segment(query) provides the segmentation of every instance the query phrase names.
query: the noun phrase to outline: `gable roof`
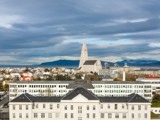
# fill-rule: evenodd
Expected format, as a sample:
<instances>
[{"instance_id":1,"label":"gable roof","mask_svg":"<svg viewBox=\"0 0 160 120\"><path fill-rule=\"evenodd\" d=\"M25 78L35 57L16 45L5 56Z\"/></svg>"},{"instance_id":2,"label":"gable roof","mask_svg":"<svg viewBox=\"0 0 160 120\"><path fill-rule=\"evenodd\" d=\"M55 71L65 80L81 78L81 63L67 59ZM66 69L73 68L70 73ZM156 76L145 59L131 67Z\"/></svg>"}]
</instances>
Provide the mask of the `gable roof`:
<instances>
[{"instance_id":1,"label":"gable roof","mask_svg":"<svg viewBox=\"0 0 160 120\"><path fill-rule=\"evenodd\" d=\"M94 65L95 64L97 60L86 60L83 65Z\"/></svg>"},{"instance_id":2,"label":"gable roof","mask_svg":"<svg viewBox=\"0 0 160 120\"><path fill-rule=\"evenodd\" d=\"M81 94L89 100L99 100L93 93L86 89L80 86L71 91L62 98L62 100L70 100L77 96L77 95Z\"/></svg>"},{"instance_id":3,"label":"gable roof","mask_svg":"<svg viewBox=\"0 0 160 120\"><path fill-rule=\"evenodd\" d=\"M133 103L137 102L140 103L149 102L149 101L137 94L134 93L129 95L129 99L128 102L133 102Z\"/></svg>"},{"instance_id":4,"label":"gable roof","mask_svg":"<svg viewBox=\"0 0 160 120\"><path fill-rule=\"evenodd\" d=\"M102 103L105 102L115 103L120 102L128 102L128 96L124 97L126 96L122 97L113 97L108 96L104 97L98 97L101 103L102 101Z\"/></svg>"},{"instance_id":5,"label":"gable roof","mask_svg":"<svg viewBox=\"0 0 160 120\"><path fill-rule=\"evenodd\" d=\"M60 101L62 97L52 96L33 96L27 93L23 93L25 94L22 94L9 102L60 102Z\"/></svg>"},{"instance_id":6,"label":"gable roof","mask_svg":"<svg viewBox=\"0 0 160 120\"><path fill-rule=\"evenodd\" d=\"M135 103L148 103L149 101L137 94L134 93L127 96L119 97L108 97L110 96L102 97L98 97L101 103L102 102L120 102Z\"/></svg>"},{"instance_id":7,"label":"gable roof","mask_svg":"<svg viewBox=\"0 0 160 120\"><path fill-rule=\"evenodd\" d=\"M32 98L33 96L27 93L23 94L22 94L11 101L9 102L32 102L31 96Z\"/></svg>"}]
</instances>

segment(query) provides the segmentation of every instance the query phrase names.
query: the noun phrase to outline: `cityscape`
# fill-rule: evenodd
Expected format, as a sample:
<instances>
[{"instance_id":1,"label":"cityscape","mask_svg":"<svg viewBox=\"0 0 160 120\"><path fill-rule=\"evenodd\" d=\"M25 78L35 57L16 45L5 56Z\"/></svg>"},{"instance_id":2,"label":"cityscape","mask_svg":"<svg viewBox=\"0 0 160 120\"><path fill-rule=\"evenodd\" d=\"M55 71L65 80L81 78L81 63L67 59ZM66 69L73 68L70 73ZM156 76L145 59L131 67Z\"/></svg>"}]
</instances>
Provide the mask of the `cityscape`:
<instances>
[{"instance_id":1,"label":"cityscape","mask_svg":"<svg viewBox=\"0 0 160 120\"><path fill-rule=\"evenodd\" d=\"M77 1L73 0L60 1L56 0L37 0L33 1L29 0L16 0L12 1L6 0L1 0L0 3L0 64L0 120L82 120L160 120L160 42L159 40L160 36L160 1L156 0L151 1L139 0L129 1L131 0L121 0L117 1L105 0L100 1L92 0L81 0Z\"/></svg>"}]
</instances>

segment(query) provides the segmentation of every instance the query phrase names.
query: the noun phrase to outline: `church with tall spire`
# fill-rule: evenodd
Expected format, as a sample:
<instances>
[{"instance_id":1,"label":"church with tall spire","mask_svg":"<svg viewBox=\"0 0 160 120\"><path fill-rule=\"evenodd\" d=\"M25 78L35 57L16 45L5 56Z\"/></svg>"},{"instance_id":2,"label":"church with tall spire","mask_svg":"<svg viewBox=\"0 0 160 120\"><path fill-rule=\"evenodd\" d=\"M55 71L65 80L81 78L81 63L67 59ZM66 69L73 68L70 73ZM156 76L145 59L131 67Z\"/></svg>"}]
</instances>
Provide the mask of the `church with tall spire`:
<instances>
[{"instance_id":1,"label":"church with tall spire","mask_svg":"<svg viewBox=\"0 0 160 120\"><path fill-rule=\"evenodd\" d=\"M84 41L82 47L81 51L81 55L80 59L79 66L78 68L82 68L83 65L86 60L88 60L88 52L87 47L85 42Z\"/></svg>"},{"instance_id":2,"label":"church with tall spire","mask_svg":"<svg viewBox=\"0 0 160 120\"><path fill-rule=\"evenodd\" d=\"M102 68L101 61L97 59L98 60L89 60L88 57L88 51L87 46L85 42L83 42L81 53L81 55L78 69L84 72L94 72L99 73L99 72Z\"/></svg>"}]
</instances>

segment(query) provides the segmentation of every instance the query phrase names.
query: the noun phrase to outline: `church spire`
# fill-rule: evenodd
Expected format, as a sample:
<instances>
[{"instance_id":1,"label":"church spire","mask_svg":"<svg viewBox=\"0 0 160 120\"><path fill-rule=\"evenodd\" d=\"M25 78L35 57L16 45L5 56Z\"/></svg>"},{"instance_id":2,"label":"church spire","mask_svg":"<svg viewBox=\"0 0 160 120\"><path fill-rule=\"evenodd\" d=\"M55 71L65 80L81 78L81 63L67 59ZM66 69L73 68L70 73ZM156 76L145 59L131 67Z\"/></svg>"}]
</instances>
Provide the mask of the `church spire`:
<instances>
[{"instance_id":1,"label":"church spire","mask_svg":"<svg viewBox=\"0 0 160 120\"><path fill-rule=\"evenodd\" d=\"M81 68L86 60L88 60L88 52L87 47L85 41L84 41L82 46L81 55L80 61L79 64L79 68Z\"/></svg>"}]
</instances>

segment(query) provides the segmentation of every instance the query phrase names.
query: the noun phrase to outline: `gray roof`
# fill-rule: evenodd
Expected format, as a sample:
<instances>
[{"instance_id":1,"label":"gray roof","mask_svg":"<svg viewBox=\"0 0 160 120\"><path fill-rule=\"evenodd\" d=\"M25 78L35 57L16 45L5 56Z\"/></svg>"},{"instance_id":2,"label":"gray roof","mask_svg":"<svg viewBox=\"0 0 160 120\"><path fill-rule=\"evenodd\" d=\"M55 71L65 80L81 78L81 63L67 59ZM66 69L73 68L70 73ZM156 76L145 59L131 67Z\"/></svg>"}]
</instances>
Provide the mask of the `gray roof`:
<instances>
[{"instance_id":1,"label":"gray roof","mask_svg":"<svg viewBox=\"0 0 160 120\"><path fill-rule=\"evenodd\" d=\"M52 96L33 96L27 93L23 93L25 94L22 94L9 102L60 102L60 101L62 97Z\"/></svg>"},{"instance_id":2,"label":"gray roof","mask_svg":"<svg viewBox=\"0 0 160 120\"><path fill-rule=\"evenodd\" d=\"M52 96L33 96L27 93L23 94L22 94L11 101L12 102L60 102L62 100L71 100L78 95L81 94L89 100L99 100L101 102L108 102L112 103L113 102L117 103L117 102L134 103L148 103L149 101L137 94L134 94L134 93L128 96L122 97L98 97L90 91L82 87L78 87L68 93L62 97Z\"/></svg>"},{"instance_id":3,"label":"gray roof","mask_svg":"<svg viewBox=\"0 0 160 120\"><path fill-rule=\"evenodd\" d=\"M71 91L62 98L62 100L71 100L78 95L81 94L89 100L99 100L92 92L82 87L77 87L77 88Z\"/></svg>"},{"instance_id":4,"label":"gray roof","mask_svg":"<svg viewBox=\"0 0 160 120\"><path fill-rule=\"evenodd\" d=\"M94 65L95 64L97 60L86 60L83 65Z\"/></svg>"},{"instance_id":5,"label":"gray roof","mask_svg":"<svg viewBox=\"0 0 160 120\"><path fill-rule=\"evenodd\" d=\"M114 102L112 103L116 102L114 103L118 102L133 103L148 103L149 101L137 94L134 93L127 96L119 97L98 97L101 103L102 102L109 102L111 103Z\"/></svg>"},{"instance_id":6,"label":"gray roof","mask_svg":"<svg viewBox=\"0 0 160 120\"><path fill-rule=\"evenodd\" d=\"M76 81L69 83L70 84L66 87L69 89L74 89L74 88L82 86L87 89L94 89L93 85L90 83L88 83L84 80L76 80Z\"/></svg>"}]
</instances>

